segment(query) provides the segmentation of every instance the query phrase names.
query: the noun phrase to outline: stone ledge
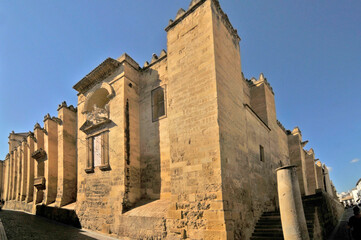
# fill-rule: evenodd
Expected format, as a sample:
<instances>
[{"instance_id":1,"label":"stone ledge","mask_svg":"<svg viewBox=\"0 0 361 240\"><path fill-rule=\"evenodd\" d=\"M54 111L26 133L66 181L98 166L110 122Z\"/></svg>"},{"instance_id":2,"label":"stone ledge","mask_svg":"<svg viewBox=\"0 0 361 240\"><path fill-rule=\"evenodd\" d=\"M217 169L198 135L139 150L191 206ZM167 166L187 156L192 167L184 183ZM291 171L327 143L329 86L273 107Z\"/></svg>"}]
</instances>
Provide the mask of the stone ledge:
<instances>
[{"instance_id":1,"label":"stone ledge","mask_svg":"<svg viewBox=\"0 0 361 240\"><path fill-rule=\"evenodd\" d=\"M116 60L111 58L108 58L104 61L88 74L81 80L76 84L73 86L73 90L74 89L80 93L83 93L90 89L92 86L100 82L113 73L122 63Z\"/></svg>"}]
</instances>

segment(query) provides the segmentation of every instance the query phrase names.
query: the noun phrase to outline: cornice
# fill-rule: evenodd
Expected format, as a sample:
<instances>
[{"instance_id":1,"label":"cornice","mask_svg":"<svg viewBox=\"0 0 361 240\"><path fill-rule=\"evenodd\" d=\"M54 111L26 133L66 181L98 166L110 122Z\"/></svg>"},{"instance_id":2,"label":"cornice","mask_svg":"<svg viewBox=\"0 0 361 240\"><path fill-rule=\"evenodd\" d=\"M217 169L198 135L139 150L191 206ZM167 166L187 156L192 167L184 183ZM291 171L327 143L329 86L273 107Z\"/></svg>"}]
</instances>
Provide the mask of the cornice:
<instances>
[{"instance_id":1,"label":"cornice","mask_svg":"<svg viewBox=\"0 0 361 240\"><path fill-rule=\"evenodd\" d=\"M108 58L104 61L88 74L81 80L76 84L72 87L80 93L84 93L96 84L102 81L113 73L113 72L123 63L111 58Z\"/></svg>"}]
</instances>

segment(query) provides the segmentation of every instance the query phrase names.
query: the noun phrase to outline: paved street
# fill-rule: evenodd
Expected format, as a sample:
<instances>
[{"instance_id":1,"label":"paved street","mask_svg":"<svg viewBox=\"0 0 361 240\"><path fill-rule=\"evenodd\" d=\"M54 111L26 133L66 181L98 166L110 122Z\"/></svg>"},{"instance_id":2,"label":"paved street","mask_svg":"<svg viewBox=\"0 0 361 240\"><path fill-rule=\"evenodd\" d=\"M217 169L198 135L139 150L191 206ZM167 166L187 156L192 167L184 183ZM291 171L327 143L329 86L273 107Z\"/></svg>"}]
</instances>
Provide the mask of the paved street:
<instances>
[{"instance_id":1,"label":"paved street","mask_svg":"<svg viewBox=\"0 0 361 240\"><path fill-rule=\"evenodd\" d=\"M350 209L345 209L345 211L341 219L340 220L338 225L333 232L328 240L350 240L353 238L350 238L348 230L346 227L347 227L347 223L349 218L353 215L353 211L352 208L348 208Z\"/></svg>"},{"instance_id":2,"label":"paved street","mask_svg":"<svg viewBox=\"0 0 361 240\"><path fill-rule=\"evenodd\" d=\"M114 238L103 236L99 234L93 232L85 231L63 224L41 217L28 214L22 212L3 210L0 213L0 218L5 230L8 240L48 240L95 240L93 239L102 240L112 240L116 238Z\"/></svg>"}]
</instances>

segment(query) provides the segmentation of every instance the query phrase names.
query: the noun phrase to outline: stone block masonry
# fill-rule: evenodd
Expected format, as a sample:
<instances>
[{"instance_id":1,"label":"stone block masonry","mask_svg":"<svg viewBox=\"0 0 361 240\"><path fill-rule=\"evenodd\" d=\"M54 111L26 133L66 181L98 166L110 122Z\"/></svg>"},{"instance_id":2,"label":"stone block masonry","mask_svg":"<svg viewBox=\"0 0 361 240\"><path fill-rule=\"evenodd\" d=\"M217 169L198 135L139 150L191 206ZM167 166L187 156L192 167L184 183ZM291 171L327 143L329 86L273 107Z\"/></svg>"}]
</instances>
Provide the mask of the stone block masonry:
<instances>
[{"instance_id":1,"label":"stone block masonry","mask_svg":"<svg viewBox=\"0 0 361 240\"><path fill-rule=\"evenodd\" d=\"M0 168L0 176L6 176L0 183L1 198L6 201L5 208L26 211L67 222L66 216L69 212L69 222L75 222L84 228L125 239L250 239L257 221L264 212L279 209L276 174L275 169L285 165L297 165L293 176L297 178L301 195L306 196L314 193L319 189L328 192L331 197L333 192L326 167L318 161L316 167L313 150L304 150L307 141L302 141L301 129L286 130L277 119L274 92L265 76L261 73L259 78L246 79L242 73L239 37L217 0L192 0L187 10L180 9L165 29L167 33L167 49L155 54L141 67L127 53L116 59L108 58L72 87L78 92L77 107L69 106L64 102L59 105L57 117L45 115L43 128L39 123L34 126L34 132L22 133L12 132L9 137L9 153Z\"/></svg>"}]
</instances>

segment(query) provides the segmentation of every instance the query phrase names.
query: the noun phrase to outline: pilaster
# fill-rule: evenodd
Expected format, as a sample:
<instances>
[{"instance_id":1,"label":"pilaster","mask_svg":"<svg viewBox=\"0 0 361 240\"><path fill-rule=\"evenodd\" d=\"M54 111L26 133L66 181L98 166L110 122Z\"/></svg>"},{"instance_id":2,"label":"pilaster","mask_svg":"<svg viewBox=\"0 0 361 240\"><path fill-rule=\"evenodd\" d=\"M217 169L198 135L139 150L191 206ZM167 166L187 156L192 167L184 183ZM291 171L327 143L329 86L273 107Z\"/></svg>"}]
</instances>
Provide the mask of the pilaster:
<instances>
[{"instance_id":1,"label":"pilaster","mask_svg":"<svg viewBox=\"0 0 361 240\"><path fill-rule=\"evenodd\" d=\"M7 154L5 161L5 171L4 188L4 195L3 200L7 201L8 200L9 192L9 183L10 177L9 173L10 167L10 154Z\"/></svg>"},{"instance_id":2,"label":"pilaster","mask_svg":"<svg viewBox=\"0 0 361 240\"><path fill-rule=\"evenodd\" d=\"M297 166L296 171L297 171L298 183L299 181L301 195L307 195L308 193L308 186L306 174L305 170L306 162L305 157L305 153L303 149L308 142L309 141L302 141L302 135L300 129L296 126L288 136L288 143L290 162L293 165Z\"/></svg>"},{"instance_id":3,"label":"pilaster","mask_svg":"<svg viewBox=\"0 0 361 240\"><path fill-rule=\"evenodd\" d=\"M42 202L43 200L43 191L45 187L44 180L45 182L44 175L44 160L46 153L45 155L44 146L44 138L45 130L37 123L34 128L34 133L36 141L34 145L34 150L35 150L32 155L32 157L35 161L34 162L34 196L33 194L34 202L33 200L34 205L35 205Z\"/></svg>"},{"instance_id":4,"label":"pilaster","mask_svg":"<svg viewBox=\"0 0 361 240\"><path fill-rule=\"evenodd\" d=\"M60 207L65 205L76 201L77 185L77 171L76 152L77 114L76 110L72 105L68 107L64 101L58 108L58 117L61 121L58 127L58 178L57 187L56 206Z\"/></svg>"},{"instance_id":5,"label":"pilaster","mask_svg":"<svg viewBox=\"0 0 361 240\"><path fill-rule=\"evenodd\" d=\"M33 201L34 185L34 158L33 160L32 155L34 152L34 144L35 138L33 133L31 132L30 131L27 137L27 147L26 149L27 153L26 157L27 167L27 180L25 189L26 193L26 197L25 202L28 203Z\"/></svg>"},{"instance_id":6,"label":"pilaster","mask_svg":"<svg viewBox=\"0 0 361 240\"><path fill-rule=\"evenodd\" d=\"M21 150L20 156L21 164L21 173L20 188L19 197L19 201L24 201L26 197L26 193L27 177L27 165L28 167L27 160L27 150L28 146L27 145L27 141L25 137L20 146Z\"/></svg>"},{"instance_id":7,"label":"pilaster","mask_svg":"<svg viewBox=\"0 0 361 240\"><path fill-rule=\"evenodd\" d=\"M55 202L57 191L58 164L58 129L59 119L54 117L52 119L49 114L44 117L44 128L46 132L44 136L44 149L46 153L44 169L45 185L44 197L43 202L46 205Z\"/></svg>"},{"instance_id":8,"label":"pilaster","mask_svg":"<svg viewBox=\"0 0 361 240\"><path fill-rule=\"evenodd\" d=\"M5 161L0 161L0 200L2 200L4 196L4 181L5 165Z\"/></svg>"},{"instance_id":9,"label":"pilaster","mask_svg":"<svg viewBox=\"0 0 361 240\"><path fill-rule=\"evenodd\" d=\"M18 152L17 148L14 149L13 162L13 177L12 194L12 200L16 200L17 198L17 190L18 172Z\"/></svg>"},{"instance_id":10,"label":"pilaster","mask_svg":"<svg viewBox=\"0 0 361 240\"><path fill-rule=\"evenodd\" d=\"M14 162L13 157L14 154L12 150L10 153L9 162L9 174L8 191L8 196L7 200L12 200L13 192L13 166Z\"/></svg>"},{"instance_id":11,"label":"pilaster","mask_svg":"<svg viewBox=\"0 0 361 240\"><path fill-rule=\"evenodd\" d=\"M17 201L21 201L20 198L21 192L20 194L21 189L22 175L22 165L23 165L22 161L23 161L22 157L22 153L23 151L21 143L20 144L17 148L17 175L16 192L16 199Z\"/></svg>"}]
</instances>

